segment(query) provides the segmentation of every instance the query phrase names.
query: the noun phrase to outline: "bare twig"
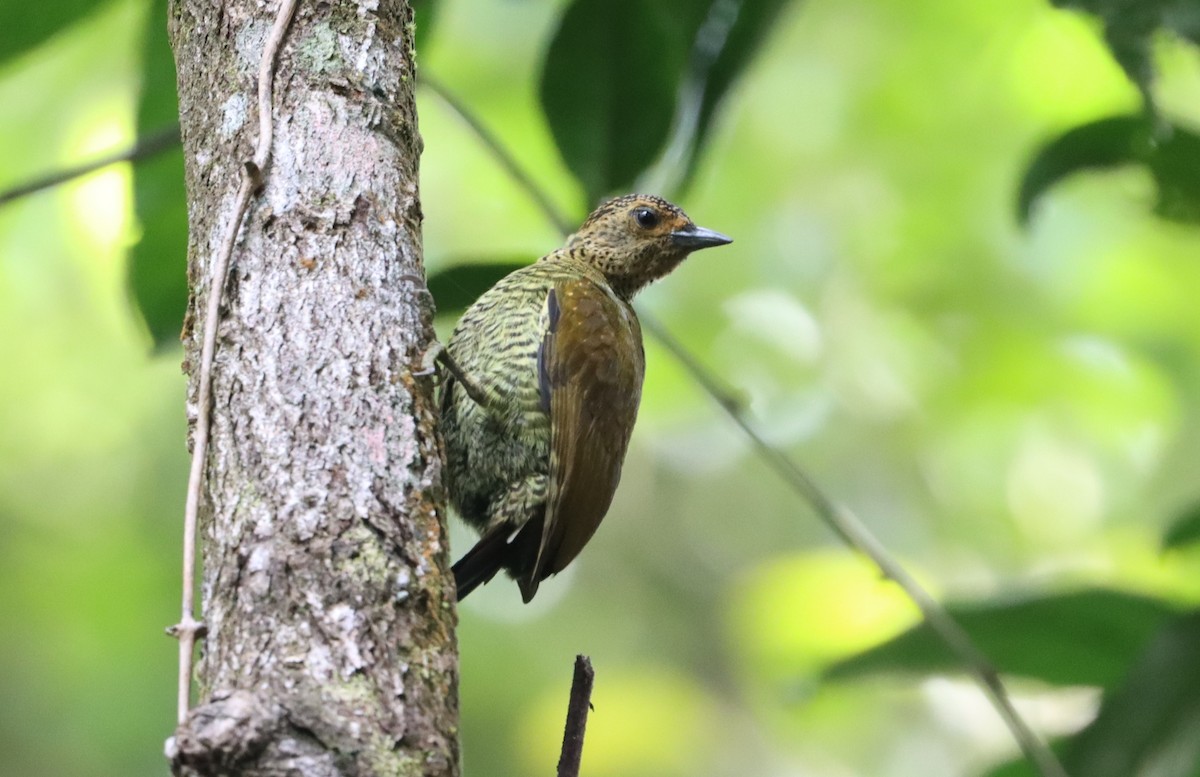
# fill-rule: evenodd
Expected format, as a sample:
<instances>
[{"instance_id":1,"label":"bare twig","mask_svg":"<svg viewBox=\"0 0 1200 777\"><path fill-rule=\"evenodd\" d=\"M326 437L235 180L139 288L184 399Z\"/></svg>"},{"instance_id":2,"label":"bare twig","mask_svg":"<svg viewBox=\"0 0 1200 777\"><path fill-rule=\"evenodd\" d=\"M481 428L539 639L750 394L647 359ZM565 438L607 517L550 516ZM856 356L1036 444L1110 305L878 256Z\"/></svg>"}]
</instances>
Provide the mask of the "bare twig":
<instances>
[{"instance_id":1,"label":"bare twig","mask_svg":"<svg viewBox=\"0 0 1200 777\"><path fill-rule=\"evenodd\" d=\"M134 145L122 151L111 153L95 160L78 166L52 172L12 187L0 193L0 206L24 197L61 184L116 163L137 161L154 156L179 144L179 128L178 123L159 129L139 138Z\"/></svg>"},{"instance_id":2,"label":"bare twig","mask_svg":"<svg viewBox=\"0 0 1200 777\"><path fill-rule=\"evenodd\" d=\"M584 739L594 680L594 671L588 657L583 655L577 655L575 662L562 748L557 770L557 777L579 777Z\"/></svg>"},{"instance_id":3,"label":"bare twig","mask_svg":"<svg viewBox=\"0 0 1200 777\"><path fill-rule=\"evenodd\" d=\"M211 421L211 398L212 368L220 310L234 245L251 196L261 185L261 179L270 157L273 129L272 113L273 81L278 52L299 0L281 0L274 25L264 45L257 80L258 96L259 135L254 156L243 165L243 175L237 198L212 270L204 326L198 381L197 413L185 509L182 610L181 622L171 630L180 640L180 660L178 690L178 719L182 724L189 709L194 642L204 625L194 618L195 554L197 516Z\"/></svg>"},{"instance_id":4,"label":"bare twig","mask_svg":"<svg viewBox=\"0 0 1200 777\"><path fill-rule=\"evenodd\" d=\"M844 543L873 562L885 577L893 580L918 607L926 623L957 656L966 670L975 679L1003 720L1028 760L1037 768L1042 777L1067 777L1065 770L1053 752L1032 730L1016 710L1007 691L996 670L952 616L910 576L848 508L837 503L824 493L799 465L759 434L732 393L677 340L653 318L641 313L640 317L646 330L675 356L706 393L710 395L751 440L756 451ZM481 128L466 106L449 98L447 102L471 126L507 170L519 169L519 165L498 140ZM513 176L539 206L546 199L531 177L522 172ZM571 229L557 212L543 207L544 215L566 235ZM444 94L444 87L439 87L439 94Z\"/></svg>"},{"instance_id":5,"label":"bare twig","mask_svg":"<svg viewBox=\"0 0 1200 777\"><path fill-rule=\"evenodd\" d=\"M519 164L502 143L482 122L470 109L436 79L422 73L418 83L437 95L474 133L492 153L495 159L536 204L551 223L564 235L573 231L572 223L558 209L550 198Z\"/></svg>"}]
</instances>

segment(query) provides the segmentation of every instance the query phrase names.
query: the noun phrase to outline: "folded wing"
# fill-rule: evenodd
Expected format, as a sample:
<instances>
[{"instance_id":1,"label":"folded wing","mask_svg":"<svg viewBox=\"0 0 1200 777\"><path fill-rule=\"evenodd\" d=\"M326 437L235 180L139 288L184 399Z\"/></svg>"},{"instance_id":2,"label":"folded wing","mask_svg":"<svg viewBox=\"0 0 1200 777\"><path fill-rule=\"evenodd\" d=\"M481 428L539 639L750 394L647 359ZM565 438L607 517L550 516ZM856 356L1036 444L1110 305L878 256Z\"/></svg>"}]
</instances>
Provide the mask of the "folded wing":
<instances>
[{"instance_id":1,"label":"folded wing","mask_svg":"<svg viewBox=\"0 0 1200 777\"><path fill-rule=\"evenodd\" d=\"M637 413L644 373L644 357L640 328L633 310L607 290L586 279L560 281L548 295L548 327L538 354L539 382L542 401L551 418L550 485L538 554L530 577L521 583L525 601L531 599L542 579L563 569L575 558L594 533L612 502Z\"/></svg>"}]
</instances>

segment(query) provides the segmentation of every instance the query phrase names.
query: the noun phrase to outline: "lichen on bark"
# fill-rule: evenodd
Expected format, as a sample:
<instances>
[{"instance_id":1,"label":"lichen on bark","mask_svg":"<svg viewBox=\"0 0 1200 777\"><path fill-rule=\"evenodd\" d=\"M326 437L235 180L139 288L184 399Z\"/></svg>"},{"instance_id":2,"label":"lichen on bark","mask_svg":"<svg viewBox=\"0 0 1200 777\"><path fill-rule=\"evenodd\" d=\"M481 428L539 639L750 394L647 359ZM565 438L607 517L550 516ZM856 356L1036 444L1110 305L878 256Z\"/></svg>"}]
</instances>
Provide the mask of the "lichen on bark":
<instances>
[{"instance_id":1,"label":"lichen on bark","mask_svg":"<svg viewBox=\"0 0 1200 777\"><path fill-rule=\"evenodd\" d=\"M174 771L187 774L458 775L455 618L444 531L444 498L431 381L414 373L430 340L432 310L423 275L417 172L421 145L415 115L410 7L401 1L356 2L301 3L280 55L275 81L273 157L242 224L222 310L214 368L212 433L202 505L203 615L209 629L199 662L199 702L168 745ZM184 340L189 383L189 417L194 419L201 316L211 288L209 274L257 128L255 77L273 6L245 0L174 0L170 29L177 62L189 205L189 273L193 293Z\"/></svg>"}]
</instances>

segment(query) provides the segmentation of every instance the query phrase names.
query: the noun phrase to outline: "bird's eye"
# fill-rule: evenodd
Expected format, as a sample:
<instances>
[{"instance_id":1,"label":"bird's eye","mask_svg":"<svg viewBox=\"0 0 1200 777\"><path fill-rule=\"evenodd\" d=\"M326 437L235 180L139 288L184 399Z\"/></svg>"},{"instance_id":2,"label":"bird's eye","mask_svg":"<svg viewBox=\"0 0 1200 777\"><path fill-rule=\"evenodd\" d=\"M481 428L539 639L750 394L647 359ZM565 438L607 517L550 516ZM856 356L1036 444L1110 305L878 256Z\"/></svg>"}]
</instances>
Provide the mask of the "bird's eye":
<instances>
[{"instance_id":1,"label":"bird's eye","mask_svg":"<svg viewBox=\"0 0 1200 777\"><path fill-rule=\"evenodd\" d=\"M643 229L651 229L658 225L659 221L659 215L653 210L646 207L635 209L634 215L637 222Z\"/></svg>"}]
</instances>

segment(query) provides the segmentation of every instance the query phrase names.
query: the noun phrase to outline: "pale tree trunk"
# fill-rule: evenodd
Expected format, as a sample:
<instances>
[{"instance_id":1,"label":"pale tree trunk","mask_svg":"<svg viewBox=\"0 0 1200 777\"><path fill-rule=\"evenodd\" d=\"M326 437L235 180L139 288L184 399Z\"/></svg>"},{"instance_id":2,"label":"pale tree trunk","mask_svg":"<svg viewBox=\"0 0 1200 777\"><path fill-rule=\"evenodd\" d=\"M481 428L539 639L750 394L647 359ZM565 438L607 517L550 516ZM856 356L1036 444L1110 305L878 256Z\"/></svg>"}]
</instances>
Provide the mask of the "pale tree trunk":
<instances>
[{"instance_id":1,"label":"pale tree trunk","mask_svg":"<svg viewBox=\"0 0 1200 777\"><path fill-rule=\"evenodd\" d=\"M214 360L212 436L202 505L203 617L209 628L198 670L199 700L171 744L176 773L247 775L457 775L457 663L453 587L449 583L440 456L430 378L414 376L431 335L431 303L424 283L417 176L421 146L414 107L411 9L402 0L301 2L279 55L275 82L273 155L247 213L233 256ZM191 304L185 341L192 418L195 410L200 331L211 269L257 130L255 79L264 42L275 18L275 0L174 0L169 24L178 67L189 204Z\"/></svg>"}]
</instances>

